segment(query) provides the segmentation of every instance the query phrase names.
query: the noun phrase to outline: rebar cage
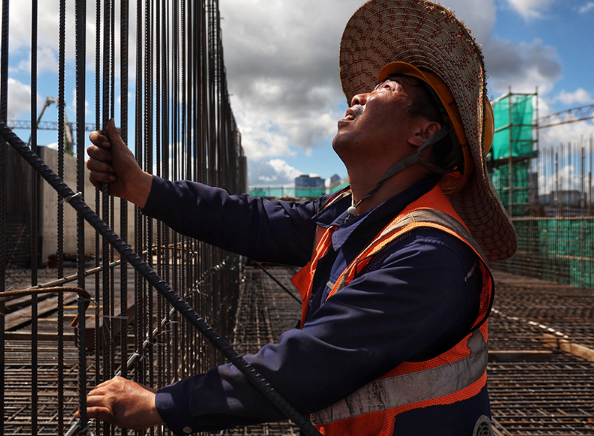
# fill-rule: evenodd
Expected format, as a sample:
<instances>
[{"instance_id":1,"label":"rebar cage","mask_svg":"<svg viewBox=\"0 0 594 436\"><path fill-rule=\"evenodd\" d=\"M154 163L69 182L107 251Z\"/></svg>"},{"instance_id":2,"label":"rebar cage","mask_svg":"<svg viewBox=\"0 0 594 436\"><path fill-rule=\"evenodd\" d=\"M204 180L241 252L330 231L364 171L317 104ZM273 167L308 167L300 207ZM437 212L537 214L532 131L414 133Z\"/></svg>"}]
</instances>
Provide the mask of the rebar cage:
<instances>
[{"instance_id":1,"label":"rebar cage","mask_svg":"<svg viewBox=\"0 0 594 436\"><path fill-rule=\"evenodd\" d=\"M22 26L21 6L2 1L2 31L0 71L0 118L24 138L30 135L29 146L96 211L150 266L224 337L231 335L243 268L239 257L170 231L165 225L143 216L139 209L90 187L85 166L88 131L101 130L112 117L143 169L164 178L197 180L238 194L247 191L247 169L239 132L230 106L223 56L218 0L123 0L31 1L30 38L30 113L29 120L8 119L11 112L10 87L17 83L12 77L18 44L11 44L11 26ZM111 247L73 212L5 142L0 148L0 354L3 365L0 381L0 403L3 413L0 434L126 434L130 432L87 419L83 410L88 389L118 374L147 385L160 386L203 371L223 361L221 355L181 317ZM48 72L40 72L38 55L51 51L55 47L56 67L53 91L47 91ZM57 103L58 122L42 121L37 102L48 97L41 113L53 102ZM75 89L74 123L68 122L67 90ZM79 425L75 425L73 414L80 407L83 412ZM58 10L55 23L45 12ZM47 45L48 25L55 40ZM53 148L41 146L43 141L54 142ZM44 129L54 130L48 140ZM167 429L156 428L157 434L167 433Z\"/></svg>"}]
</instances>

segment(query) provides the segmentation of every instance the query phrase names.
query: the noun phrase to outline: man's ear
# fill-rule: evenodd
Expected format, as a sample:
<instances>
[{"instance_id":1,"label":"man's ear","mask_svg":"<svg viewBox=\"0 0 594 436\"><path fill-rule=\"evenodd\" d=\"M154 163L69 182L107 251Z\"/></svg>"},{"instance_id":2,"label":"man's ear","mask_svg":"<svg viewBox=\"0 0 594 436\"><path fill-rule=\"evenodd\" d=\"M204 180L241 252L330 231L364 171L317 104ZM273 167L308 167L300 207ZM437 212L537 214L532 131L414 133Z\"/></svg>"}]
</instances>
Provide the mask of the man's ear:
<instances>
[{"instance_id":1,"label":"man's ear","mask_svg":"<svg viewBox=\"0 0 594 436\"><path fill-rule=\"evenodd\" d=\"M425 119L419 122L416 127L413 131L408 140L409 143L414 146L420 146L438 132L442 127L440 123L434 121L430 121Z\"/></svg>"}]
</instances>

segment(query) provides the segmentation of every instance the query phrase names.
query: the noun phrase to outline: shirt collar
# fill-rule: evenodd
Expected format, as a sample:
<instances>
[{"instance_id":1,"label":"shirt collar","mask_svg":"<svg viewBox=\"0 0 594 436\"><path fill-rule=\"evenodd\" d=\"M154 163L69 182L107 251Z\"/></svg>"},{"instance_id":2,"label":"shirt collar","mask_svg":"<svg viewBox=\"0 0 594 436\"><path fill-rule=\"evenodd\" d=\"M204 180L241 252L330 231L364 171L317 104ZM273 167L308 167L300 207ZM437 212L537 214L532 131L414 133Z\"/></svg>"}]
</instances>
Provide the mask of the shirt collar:
<instances>
[{"instance_id":1,"label":"shirt collar","mask_svg":"<svg viewBox=\"0 0 594 436\"><path fill-rule=\"evenodd\" d=\"M373 232L379 232L387 223L391 219L399 213L407 206L431 190L436 184L428 178L416 183L403 191L395 195L366 213L352 218L345 222L345 220L348 214L346 210L351 204L351 197L349 196L325 208L316 214L313 218L317 225L326 228L332 226L337 228L332 237L333 250L338 251L350 236L354 232L358 229L369 229ZM364 237L372 237L375 235L360 235Z\"/></svg>"}]
</instances>

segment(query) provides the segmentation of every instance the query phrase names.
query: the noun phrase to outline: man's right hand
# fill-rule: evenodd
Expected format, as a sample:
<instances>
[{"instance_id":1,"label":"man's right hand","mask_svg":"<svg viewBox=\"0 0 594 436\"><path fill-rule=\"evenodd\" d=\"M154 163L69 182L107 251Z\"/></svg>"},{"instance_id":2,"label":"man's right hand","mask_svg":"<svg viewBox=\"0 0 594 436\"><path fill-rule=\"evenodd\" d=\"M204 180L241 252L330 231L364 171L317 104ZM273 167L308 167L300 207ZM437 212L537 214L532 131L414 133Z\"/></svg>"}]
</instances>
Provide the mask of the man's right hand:
<instances>
[{"instance_id":1,"label":"man's right hand","mask_svg":"<svg viewBox=\"0 0 594 436\"><path fill-rule=\"evenodd\" d=\"M151 189L152 176L141 169L137 163L131 151L126 145L117 131L113 119L108 122L106 131L107 137L100 131L93 132L88 136L93 144L86 149L90 157L87 163L87 167L90 171L89 180L97 189L101 189L104 183L108 183L109 195L120 197L132 202L140 207L144 207Z\"/></svg>"},{"instance_id":2,"label":"man's right hand","mask_svg":"<svg viewBox=\"0 0 594 436\"><path fill-rule=\"evenodd\" d=\"M146 429L163 423L155 404L156 390L121 377L115 377L96 386L87 396L87 414L89 418L98 418L104 421L117 426L130 429ZM75 417L80 418L80 411L76 411Z\"/></svg>"}]
</instances>

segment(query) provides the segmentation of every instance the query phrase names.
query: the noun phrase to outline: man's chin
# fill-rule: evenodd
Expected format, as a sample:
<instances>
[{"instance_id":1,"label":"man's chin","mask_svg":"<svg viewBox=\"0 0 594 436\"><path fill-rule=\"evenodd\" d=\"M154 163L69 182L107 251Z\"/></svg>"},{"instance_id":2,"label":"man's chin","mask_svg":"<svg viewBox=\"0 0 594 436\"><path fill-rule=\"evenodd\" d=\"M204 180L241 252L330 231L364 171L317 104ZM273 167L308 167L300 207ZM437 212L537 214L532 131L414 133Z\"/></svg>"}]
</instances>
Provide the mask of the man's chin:
<instances>
[{"instance_id":1,"label":"man's chin","mask_svg":"<svg viewBox=\"0 0 594 436\"><path fill-rule=\"evenodd\" d=\"M338 136L334 138L332 143L332 147L334 151L344 164L346 165L349 160L348 157L353 153L352 147L349 143L345 141L337 140Z\"/></svg>"}]
</instances>

